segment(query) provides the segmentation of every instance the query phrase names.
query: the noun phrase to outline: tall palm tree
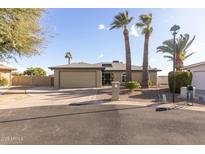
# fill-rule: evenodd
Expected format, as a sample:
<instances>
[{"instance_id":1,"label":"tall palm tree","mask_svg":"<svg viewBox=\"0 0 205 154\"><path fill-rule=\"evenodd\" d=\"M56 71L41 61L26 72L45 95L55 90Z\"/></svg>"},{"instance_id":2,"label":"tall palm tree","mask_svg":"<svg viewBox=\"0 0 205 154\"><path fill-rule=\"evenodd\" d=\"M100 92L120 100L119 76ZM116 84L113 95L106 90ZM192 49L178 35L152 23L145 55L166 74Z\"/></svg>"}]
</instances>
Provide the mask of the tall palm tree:
<instances>
[{"instance_id":1,"label":"tall palm tree","mask_svg":"<svg viewBox=\"0 0 205 154\"><path fill-rule=\"evenodd\" d=\"M136 25L137 27L142 29L142 34L143 34L145 38L144 45L143 64L143 72L142 70L143 75L142 82L142 86L143 88L147 88L149 87L148 84L149 77L148 66L149 68L148 59L148 55L149 39L151 34L153 30L153 28L151 26L152 19L152 15L151 13L149 14L143 14L138 17L140 17L140 21L136 23Z\"/></svg>"},{"instance_id":2,"label":"tall palm tree","mask_svg":"<svg viewBox=\"0 0 205 154\"><path fill-rule=\"evenodd\" d=\"M176 70L178 71L182 70L182 69L184 65L183 63L185 59L186 59L192 55L194 54L194 52L188 53L187 49L190 47L193 42L195 38L195 35L189 42L190 37L189 34L183 34L185 35L180 35L179 38L176 38ZM162 52L160 53L167 54L163 57L170 59L168 60L173 61L174 49L174 41L175 40L171 39L163 42L161 46L157 47L157 52Z\"/></svg>"},{"instance_id":3,"label":"tall palm tree","mask_svg":"<svg viewBox=\"0 0 205 154\"><path fill-rule=\"evenodd\" d=\"M69 65L72 58L72 56L71 52L66 52L65 54L65 58L68 59L68 63Z\"/></svg>"},{"instance_id":4,"label":"tall palm tree","mask_svg":"<svg viewBox=\"0 0 205 154\"><path fill-rule=\"evenodd\" d=\"M126 82L128 82L132 80L131 65L131 54L130 49L129 36L129 32L127 28L127 26L133 19L133 17L129 17L128 15L128 11L124 11L126 12L119 12L114 18L114 20L112 24L111 23L111 27L110 30L115 29L123 28L124 29L123 32L125 44L125 48L126 62Z\"/></svg>"}]
</instances>

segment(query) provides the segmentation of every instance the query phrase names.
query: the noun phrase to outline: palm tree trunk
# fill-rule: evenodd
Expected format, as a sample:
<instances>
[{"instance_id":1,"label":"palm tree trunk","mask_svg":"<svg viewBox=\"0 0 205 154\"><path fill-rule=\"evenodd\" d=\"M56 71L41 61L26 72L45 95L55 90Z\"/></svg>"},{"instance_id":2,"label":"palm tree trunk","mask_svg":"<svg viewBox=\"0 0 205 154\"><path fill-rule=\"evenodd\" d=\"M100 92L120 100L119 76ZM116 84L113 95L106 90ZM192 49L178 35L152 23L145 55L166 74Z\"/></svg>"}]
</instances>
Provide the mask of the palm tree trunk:
<instances>
[{"instance_id":1,"label":"palm tree trunk","mask_svg":"<svg viewBox=\"0 0 205 154\"><path fill-rule=\"evenodd\" d=\"M129 37L129 33L127 29L125 28L123 32L125 41L125 47L126 53L125 51L126 57L126 82L128 82L132 80L131 64L131 55L130 48Z\"/></svg>"},{"instance_id":2,"label":"palm tree trunk","mask_svg":"<svg viewBox=\"0 0 205 154\"><path fill-rule=\"evenodd\" d=\"M68 64L70 64L70 59L68 57Z\"/></svg>"},{"instance_id":3,"label":"palm tree trunk","mask_svg":"<svg viewBox=\"0 0 205 154\"><path fill-rule=\"evenodd\" d=\"M176 71L181 71L182 70L184 65L183 66L183 61L182 60L177 58L176 61Z\"/></svg>"},{"instance_id":4,"label":"palm tree trunk","mask_svg":"<svg viewBox=\"0 0 205 154\"><path fill-rule=\"evenodd\" d=\"M149 33L145 33L144 49L143 62L142 78L142 88L148 88L149 73L148 70L148 53L149 39Z\"/></svg>"}]
</instances>

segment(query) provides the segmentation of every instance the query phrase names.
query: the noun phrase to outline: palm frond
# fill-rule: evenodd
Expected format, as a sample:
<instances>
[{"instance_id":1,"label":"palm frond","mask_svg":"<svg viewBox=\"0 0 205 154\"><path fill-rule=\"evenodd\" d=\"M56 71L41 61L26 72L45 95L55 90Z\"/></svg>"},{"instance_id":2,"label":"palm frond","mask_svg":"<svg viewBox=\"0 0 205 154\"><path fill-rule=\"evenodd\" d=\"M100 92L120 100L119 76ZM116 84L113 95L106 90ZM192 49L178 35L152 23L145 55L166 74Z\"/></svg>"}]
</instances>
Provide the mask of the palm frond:
<instances>
[{"instance_id":1,"label":"palm frond","mask_svg":"<svg viewBox=\"0 0 205 154\"><path fill-rule=\"evenodd\" d=\"M185 50L187 50L191 45L195 39L195 35L187 44L184 49Z\"/></svg>"},{"instance_id":2,"label":"palm frond","mask_svg":"<svg viewBox=\"0 0 205 154\"><path fill-rule=\"evenodd\" d=\"M145 24L140 22L138 22L137 24L136 22L136 27L137 27L141 28L145 26Z\"/></svg>"},{"instance_id":3,"label":"palm frond","mask_svg":"<svg viewBox=\"0 0 205 154\"><path fill-rule=\"evenodd\" d=\"M169 53L169 54L173 55L173 49L167 46L160 46L158 47L157 48L157 52L165 53Z\"/></svg>"},{"instance_id":4,"label":"palm frond","mask_svg":"<svg viewBox=\"0 0 205 154\"><path fill-rule=\"evenodd\" d=\"M189 39L190 38L189 34L183 34L185 35L180 35L179 38L176 38L176 55L177 59L181 60L183 63L183 59L184 60L194 54L194 52L187 54L187 53L186 49L192 44L195 38L195 35L191 40L190 42ZM155 52L160 52L164 54L168 54L170 55L166 55L163 57L171 59L172 56L173 58L174 48L174 41L173 39L169 39L169 40L164 41L161 46L157 47L157 51Z\"/></svg>"},{"instance_id":5,"label":"palm frond","mask_svg":"<svg viewBox=\"0 0 205 154\"><path fill-rule=\"evenodd\" d=\"M184 61L186 59L195 53L196 52L193 52L189 54L185 56L184 57Z\"/></svg>"},{"instance_id":6,"label":"palm frond","mask_svg":"<svg viewBox=\"0 0 205 154\"><path fill-rule=\"evenodd\" d=\"M145 34L146 33L150 33L154 30L153 29L151 26L152 18L152 14L151 13L149 14L141 14L139 17L139 22L136 23L136 27L138 27L142 29L142 32L140 33Z\"/></svg>"},{"instance_id":7,"label":"palm frond","mask_svg":"<svg viewBox=\"0 0 205 154\"><path fill-rule=\"evenodd\" d=\"M169 47L171 49L173 49L174 45L174 40L173 39L169 39L169 40L164 41L162 44Z\"/></svg>"},{"instance_id":8,"label":"palm frond","mask_svg":"<svg viewBox=\"0 0 205 154\"><path fill-rule=\"evenodd\" d=\"M110 30L114 29L123 28L121 27L126 27L133 19L133 17L130 17L129 19L128 12L129 11L125 11L123 12L119 12L115 17L114 15L114 20L112 24L111 22L110 29Z\"/></svg>"},{"instance_id":9,"label":"palm frond","mask_svg":"<svg viewBox=\"0 0 205 154\"><path fill-rule=\"evenodd\" d=\"M141 14L140 16L140 20L147 25L150 25L152 21L152 14Z\"/></svg>"},{"instance_id":10,"label":"palm frond","mask_svg":"<svg viewBox=\"0 0 205 154\"><path fill-rule=\"evenodd\" d=\"M169 58L167 59L173 60L173 56L164 55L164 58Z\"/></svg>"}]
</instances>

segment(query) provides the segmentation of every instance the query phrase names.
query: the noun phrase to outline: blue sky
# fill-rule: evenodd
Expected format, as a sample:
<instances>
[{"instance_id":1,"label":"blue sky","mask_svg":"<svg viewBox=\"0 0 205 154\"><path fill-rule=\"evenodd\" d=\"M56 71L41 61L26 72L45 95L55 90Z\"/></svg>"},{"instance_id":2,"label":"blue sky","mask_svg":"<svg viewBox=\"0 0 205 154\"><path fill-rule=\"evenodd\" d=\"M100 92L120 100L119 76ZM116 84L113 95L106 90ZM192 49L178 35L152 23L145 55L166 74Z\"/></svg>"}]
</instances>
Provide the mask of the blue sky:
<instances>
[{"instance_id":1,"label":"blue sky","mask_svg":"<svg viewBox=\"0 0 205 154\"><path fill-rule=\"evenodd\" d=\"M109 31L108 29L113 20L113 17L120 11L129 10L129 15L135 17L134 21L129 25L130 35L130 40L132 59L132 64L142 65L143 53L144 36L140 34L140 30L134 28L133 24L139 19L138 16L143 13L153 13L153 32L150 39L149 54L149 64L153 67L163 70L159 75L166 75L172 68L172 62L168 62L161 53L156 53L156 47L160 45L164 40L172 38L172 36L169 30L172 25L177 24L181 27L179 34L189 33L191 36L196 35L196 39L190 49L197 52L185 61L185 65L203 61L205 56L204 47L205 49L205 20L201 19L205 17L205 9L140 9L136 8L134 9L47 9L41 20L41 24L43 28L47 33L47 35L41 55L29 58L24 58L18 59L18 63L11 61L8 64L19 69L19 71L29 67L42 67L48 71L48 67L67 63L67 60L64 58L66 50L72 52L73 58L72 62L82 62L94 63L103 61L104 62L115 60L119 60L125 62L125 57L124 40L122 32L123 30L121 29Z\"/></svg>"}]
</instances>

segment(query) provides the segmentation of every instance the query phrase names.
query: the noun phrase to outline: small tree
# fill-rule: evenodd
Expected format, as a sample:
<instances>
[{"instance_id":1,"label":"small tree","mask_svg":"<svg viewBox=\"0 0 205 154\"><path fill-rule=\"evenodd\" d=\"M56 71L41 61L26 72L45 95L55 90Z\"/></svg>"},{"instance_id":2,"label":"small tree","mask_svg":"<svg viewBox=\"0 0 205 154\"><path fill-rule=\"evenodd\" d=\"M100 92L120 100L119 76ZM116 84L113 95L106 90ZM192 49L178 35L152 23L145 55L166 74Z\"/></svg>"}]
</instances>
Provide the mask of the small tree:
<instances>
[{"instance_id":1,"label":"small tree","mask_svg":"<svg viewBox=\"0 0 205 154\"><path fill-rule=\"evenodd\" d=\"M189 71L176 71L175 76L176 74L176 84L175 91L176 93L180 93L180 88L183 87L188 87L186 86L191 85L192 81L192 73ZM169 72L168 77L169 88L172 93L173 91L173 86L174 74L173 72Z\"/></svg>"},{"instance_id":2,"label":"small tree","mask_svg":"<svg viewBox=\"0 0 205 154\"><path fill-rule=\"evenodd\" d=\"M19 8L0 8L0 59L1 61L5 61L6 59L10 59L12 58L16 60L16 56L25 56L29 57L30 56L40 54L39 47L41 44L43 39L42 30L39 23L40 18L43 12L43 9Z\"/></svg>"},{"instance_id":3,"label":"small tree","mask_svg":"<svg viewBox=\"0 0 205 154\"><path fill-rule=\"evenodd\" d=\"M8 80L5 78L1 78L0 81L0 86L7 86L8 84Z\"/></svg>"},{"instance_id":4,"label":"small tree","mask_svg":"<svg viewBox=\"0 0 205 154\"><path fill-rule=\"evenodd\" d=\"M45 70L41 68L37 67L38 68L34 68L30 67L32 68L28 68L26 69L28 70L24 71L24 75L35 76L46 76L47 74Z\"/></svg>"}]
</instances>

